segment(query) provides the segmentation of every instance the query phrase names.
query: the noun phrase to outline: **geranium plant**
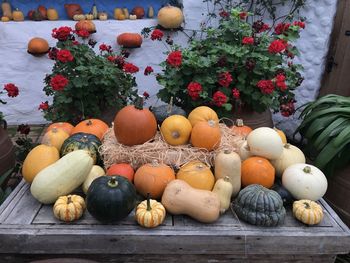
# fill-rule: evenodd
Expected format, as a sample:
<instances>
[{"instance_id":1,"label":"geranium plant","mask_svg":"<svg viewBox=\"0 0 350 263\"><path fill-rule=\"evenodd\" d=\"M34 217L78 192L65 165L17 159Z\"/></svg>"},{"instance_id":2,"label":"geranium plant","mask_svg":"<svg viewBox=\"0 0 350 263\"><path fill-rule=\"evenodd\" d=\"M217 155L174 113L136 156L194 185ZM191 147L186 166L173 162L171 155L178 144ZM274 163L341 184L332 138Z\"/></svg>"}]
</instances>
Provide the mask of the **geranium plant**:
<instances>
[{"instance_id":1,"label":"geranium plant","mask_svg":"<svg viewBox=\"0 0 350 263\"><path fill-rule=\"evenodd\" d=\"M47 101L40 104L38 109L43 110L45 118L52 121L68 121L73 123L77 123L82 119L92 117L100 117L103 112L109 108L119 108L125 105L129 99L132 99L136 94L135 88L136 84L134 74L139 70L138 67L126 61L128 53L123 51L117 54L112 50L111 46L103 43L99 45L99 51L95 52L94 48L96 44L94 40L90 38L90 33L84 30L76 31L69 27L61 27L52 31L52 37L58 40L56 46L49 51L49 58L53 59L55 63L50 74L46 75L44 81L45 85L44 90L47 96L53 96L53 101L51 105Z\"/></svg>"},{"instance_id":2,"label":"geranium plant","mask_svg":"<svg viewBox=\"0 0 350 263\"><path fill-rule=\"evenodd\" d=\"M162 86L157 95L162 101L169 102L172 96L175 104L188 112L199 105L206 105L215 109L221 117L232 117L232 112L243 106L248 107L257 112L262 112L268 109L281 112L285 117L293 113L295 100L293 91L300 85L303 79L300 73L301 65L293 63L293 59L299 52L292 42L299 38L299 31L305 27L304 22L298 21L287 23L281 23L272 28L267 24L259 20L251 24L246 21L250 13L240 11L233 8L231 12L221 12L218 28L209 27L204 29L205 38L198 40L192 39L187 48L181 48L176 45L170 45L170 50L167 54L167 58L161 63L162 72L156 75L158 81ZM151 39L160 40L165 38L156 28L151 34ZM169 44L169 37L165 40Z\"/></svg>"},{"instance_id":3,"label":"geranium plant","mask_svg":"<svg viewBox=\"0 0 350 263\"><path fill-rule=\"evenodd\" d=\"M19 94L19 90L17 86L15 84L11 83L7 83L6 85L5 83L3 90L5 91L0 91L0 95L7 93L7 96L13 98L18 96ZM6 127L6 122L4 118L3 112L0 111L0 125L4 124ZM2 104L4 105L8 103L4 100L5 99L0 97L0 104Z\"/></svg>"}]
</instances>

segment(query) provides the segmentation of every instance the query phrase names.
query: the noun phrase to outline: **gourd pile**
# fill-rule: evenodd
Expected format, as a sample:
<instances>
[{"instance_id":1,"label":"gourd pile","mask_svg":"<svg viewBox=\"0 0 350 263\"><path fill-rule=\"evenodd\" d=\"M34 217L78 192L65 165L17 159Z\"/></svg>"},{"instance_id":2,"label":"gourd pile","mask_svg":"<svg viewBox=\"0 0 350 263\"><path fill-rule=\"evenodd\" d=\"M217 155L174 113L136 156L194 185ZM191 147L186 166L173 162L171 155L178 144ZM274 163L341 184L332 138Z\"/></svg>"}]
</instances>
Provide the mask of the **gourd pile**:
<instances>
[{"instance_id":1,"label":"gourd pile","mask_svg":"<svg viewBox=\"0 0 350 263\"><path fill-rule=\"evenodd\" d=\"M202 106L195 109L186 117L184 113L174 114L168 112L157 118L154 113L139 104L126 106L116 114L113 127L109 128L107 124L97 119L84 120L75 127L68 123L54 123L49 126L42 140L42 144L36 147L27 155L22 168L23 178L31 185L30 189L32 194L39 202L53 206L53 214L60 220L67 222L78 220L84 213L85 207L94 218L104 223L111 223L124 219L134 210L135 221L143 227L152 228L162 224L167 212L173 215L186 215L202 223L213 223L231 207L233 215L250 224L262 226L275 226L283 223L286 212L285 207L292 205L294 217L307 225L319 224L323 217L322 208L317 202L327 191L327 179L317 167L305 163L305 157L300 149L287 143L286 137L282 131L266 127L252 129L244 125L243 120L237 120L237 124L231 127L230 131L242 141L238 152L233 151L233 146L216 153L213 167L196 159L191 160L179 167L175 167L170 163L162 163L156 160L137 166L131 163L115 163L105 167L100 152L105 134L112 129L117 141L131 148L151 141L157 132L157 124L165 142L173 146L189 145L206 152L213 152L221 142L221 134L217 114L211 108ZM84 194L78 194L80 188Z\"/></svg>"}]
</instances>

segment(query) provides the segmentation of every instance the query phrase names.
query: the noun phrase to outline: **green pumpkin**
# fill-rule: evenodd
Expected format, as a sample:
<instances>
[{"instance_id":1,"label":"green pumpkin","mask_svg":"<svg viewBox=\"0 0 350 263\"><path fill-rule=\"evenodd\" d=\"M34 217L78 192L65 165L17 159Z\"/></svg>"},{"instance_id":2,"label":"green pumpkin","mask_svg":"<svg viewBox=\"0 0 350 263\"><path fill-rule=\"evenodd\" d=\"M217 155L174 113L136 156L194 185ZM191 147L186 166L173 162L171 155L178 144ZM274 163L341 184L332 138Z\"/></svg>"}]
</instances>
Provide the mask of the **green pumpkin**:
<instances>
[{"instance_id":1,"label":"green pumpkin","mask_svg":"<svg viewBox=\"0 0 350 263\"><path fill-rule=\"evenodd\" d=\"M161 106L151 107L150 110L152 111L156 118L158 124L161 125L164 120L168 117L172 115L181 115L186 117L186 112L182 109L174 105L170 105L166 104Z\"/></svg>"},{"instance_id":2,"label":"green pumpkin","mask_svg":"<svg viewBox=\"0 0 350 263\"><path fill-rule=\"evenodd\" d=\"M103 176L99 177L92 182L87 192L86 201L87 209L92 216L98 220L104 223L109 223L121 220L127 217L134 208L136 203L136 197L137 197L135 188L133 184L129 182L129 180L121 176Z\"/></svg>"},{"instance_id":3,"label":"green pumpkin","mask_svg":"<svg viewBox=\"0 0 350 263\"><path fill-rule=\"evenodd\" d=\"M94 164L101 164L102 162L100 155L98 150L102 143L101 142L98 137L92 134L84 133L80 132L82 133L77 133L72 135L65 140L61 148L60 154L61 156L62 157L70 152L77 150L87 150L92 158L93 158Z\"/></svg>"},{"instance_id":4,"label":"green pumpkin","mask_svg":"<svg viewBox=\"0 0 350 263\"><path fill-rule=\"evenodd\" d=\"M283 206L283 202L279 194L274 191L257 184L253 184L246 187L240 191L238 196L235 200L233 204L233 208L238 217L242 220L251 224L261 226L275 226L283 222L286 214L285 208Z\"/></svg>"},{"instance_id":5,"label":"green pumpkin","mask_svg":"<svg viewBox=\"0 0 350 263\"><path fill-rule=\"evenodd\" d=\"M292 205L295 200L289 191L279 183L275 183L272 187L271 190L273 190L277 192L279 194L283 201L284 206L288 206Z\"/></svg>"}]
</instances>

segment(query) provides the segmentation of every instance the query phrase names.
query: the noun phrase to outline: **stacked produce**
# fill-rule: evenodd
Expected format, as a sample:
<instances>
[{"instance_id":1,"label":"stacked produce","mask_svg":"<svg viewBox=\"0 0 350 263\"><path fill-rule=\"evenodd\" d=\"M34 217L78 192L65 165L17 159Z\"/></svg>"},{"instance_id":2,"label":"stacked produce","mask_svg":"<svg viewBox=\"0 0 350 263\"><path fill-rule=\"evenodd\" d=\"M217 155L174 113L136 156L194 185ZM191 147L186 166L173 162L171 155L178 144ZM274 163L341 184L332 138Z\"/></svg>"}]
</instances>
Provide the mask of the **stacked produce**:
<instances>
[{"instance_id":1,"label":"stacked produce","mask_svg":"<svg viewBox=\"0 0 350 263\"><path fill-rule=\"evenodd\" d=\"M174 114L168 116L157 124L157 118L152 111L143 107L141 99L134 105L126 106L117 113L112 128L99 119L86 119L74 127L68 123L55 123L50 125L40 145L31 151L24 162L22 173L25 180L31 184L31 193L40 203L53 205L53 213L58 219L68 222L79 219L83 215L85 207L92 216L103 223L112 223L126 218L134 209L136 222L147 229L161 225L165 218L167 212L173 215L186 215L202 223L213 223L231 207L232 211L239 219L251 224L262 226L275 226L283 223L286 212L285 207L292 205L294 217L307 225L318 224L323 218L322 208L317 202L327 191L327 179L317 167L305 163L305 156L297 147L286 143L286 138L282 131L266 127L251 129L238 120L235 127L221 129L217 115L211 108L202 106L195 109L187 116ZM105 159L112 136L114 141L112 147L116 146L124 152L133 153L133 149L144 145L157 144L159 139L169 147L178 148L184 147L212 157L211 163L199 160L200 155L188 155L180 165L174 162L174 158L166 159L152 157L147 161L144 157L141 162L118 160L118 154L112 163L111 158ZM228 131L235 140L229 141L222 147L223 134ZM132 160L137 159L141 156L136 155Z\"/></svg>"}]
</instances>

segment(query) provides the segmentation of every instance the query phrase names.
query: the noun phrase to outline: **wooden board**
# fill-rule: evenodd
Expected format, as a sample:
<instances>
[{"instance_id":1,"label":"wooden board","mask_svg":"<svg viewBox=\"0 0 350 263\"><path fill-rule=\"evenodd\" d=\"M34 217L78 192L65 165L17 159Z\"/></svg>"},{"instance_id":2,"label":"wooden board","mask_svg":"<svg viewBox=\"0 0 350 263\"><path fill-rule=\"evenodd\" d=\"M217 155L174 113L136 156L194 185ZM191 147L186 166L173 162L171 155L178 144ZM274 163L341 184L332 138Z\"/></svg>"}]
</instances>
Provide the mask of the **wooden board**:
<instances>
[{"instance_id":1,"label":"wooden board","mask_svg":"<svg viewBox=\"0 0 350 263\"><path fill-rule=\"evenodd\" d=\"M306 262L312 260L319 262L332 262L337 254L344 254L350 251L350 231L327 204L322 199L320 203L324 209L324 220L318 226L306 226L293 218L288 208L285 223L277 227L261 227L253 226L239 220L232 210L228 210L218 221L212 224L202 224L186 216L174 216L168 215L164 223L156 229L146 229L139 226L135 223L133 212L124 220L116 224L104 225L97 221L87 212L79 221L69 224L58 221L52 214L52 206L42 205L31 196L28 183L21 182L12 194L0 208L0 237L2 241L0 247L0 262L30 262L36 259L71 257L97 260L97 262L154 262L158 257L161 261L174 262L180 259L219 262L240 262L244 261L275 262L287 261L298 262Z\"/></svg>"}]
</instances>

